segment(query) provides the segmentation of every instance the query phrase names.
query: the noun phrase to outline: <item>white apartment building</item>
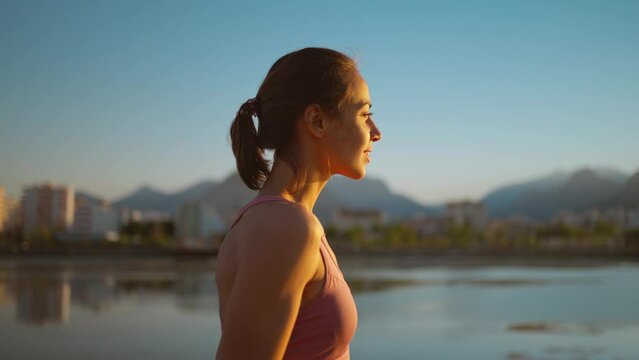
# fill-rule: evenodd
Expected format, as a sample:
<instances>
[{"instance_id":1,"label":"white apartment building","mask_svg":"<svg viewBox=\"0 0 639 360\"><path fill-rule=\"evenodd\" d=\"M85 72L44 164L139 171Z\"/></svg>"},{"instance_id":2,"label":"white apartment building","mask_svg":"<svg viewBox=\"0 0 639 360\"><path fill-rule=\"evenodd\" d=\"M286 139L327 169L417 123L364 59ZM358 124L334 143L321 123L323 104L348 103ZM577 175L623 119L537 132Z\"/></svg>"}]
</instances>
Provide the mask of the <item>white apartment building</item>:
<instances>
[{"instance_id":1,"label":"white apartment building","mask_svg":"<svg viewBox=\"0 0 639 360\"><path fill-rule=\"evenodd\" d=\"M107 240L114 241L119 239L119 213L114 209L105 203L97 204L93 204L81 202L76 205L72 230L73 237L86 240Z\"/></svg>"},{"instance_id":2,"label":"white apartment building","mask_svg":"<svg viewBox=\"0 0 639 360\"><path fill-rule=\"evenodd\" d=\"M488 219L484 205L479 202L461 201L459 202L453 202L447 203L445 213L446 217L450 219L455 226L465 226L467 225L475 229L481 230L485 228Z\"/></svg>"},{"instance_id":3,"label":"white apartment building","mask_svg":"<svg viewBox=\"0 0 639 360\"><path fill-rule=\"evenodd\" d=\"M25 235L29 235L42 230L47 230L55 232L68 232L73 224L75 205L75 190L69 186L54 185L49 183L31 186L24 188L21 201L23 214L23 222Z\"/></svg>"},{"instance_id":4,"label":"white apartment building","mask_svg":"<svg viewBox=\"0 0 639 360\"><path fill-rule=\"evenodd\" d=\"M353 209L339 208L333 212L332 226L340 230L346 230L358 227L369 231L374 226L383 224L386 222L386 218L383 212L377 209Z\"/></svg>"},{"instance_id":5,"label":"white apartment building","mask_svg":"<svg viewBox=\"0 0 639 360\"><path fill-rule=\"evenodd\" d=\"M182 246L187 247L208 247L213 245L214 237L223 233L226 229L223 219L215 210L200 202L184 203L180 208L176 220L176 229L177 235L180 239Z\"/></svg>"}]
</instances>

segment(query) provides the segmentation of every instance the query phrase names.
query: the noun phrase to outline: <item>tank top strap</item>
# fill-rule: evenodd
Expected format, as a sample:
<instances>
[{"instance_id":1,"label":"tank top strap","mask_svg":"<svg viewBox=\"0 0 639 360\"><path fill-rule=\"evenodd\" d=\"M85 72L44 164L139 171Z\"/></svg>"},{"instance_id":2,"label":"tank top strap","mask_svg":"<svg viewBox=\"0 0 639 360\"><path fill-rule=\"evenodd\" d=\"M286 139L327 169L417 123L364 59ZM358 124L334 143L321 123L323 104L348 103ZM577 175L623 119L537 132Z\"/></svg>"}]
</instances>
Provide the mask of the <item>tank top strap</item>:
<instances>
[{"instance_id":1,"label":"tank top strap","mask_svg":"<svg viewBox=\"0 0 639 360\"><path fill-rule=\"evenodd\" d=\"M341 270L335 259L334 253L330 247L327 240L325 235L323 235L321 241L320 250L324 259L324 263L326 267L326 270L328 274L336 275L338 277L343 277Z\"/></svg>"},{"instance_id":2,"label":"tank top strap","mask_svg":"<svg viewBox=\"0 0 639 360\"><path fill-rule=\"evenodd\" d=\"M280 196L274 195L262 195L256 197L242 208L239 212L229 229L229 231L233 228L240 219L245 212L250 208L256 205L266 202L270 202L275 201L291 203L291 201L284 198Z\"/></svg>"}]
</instances>

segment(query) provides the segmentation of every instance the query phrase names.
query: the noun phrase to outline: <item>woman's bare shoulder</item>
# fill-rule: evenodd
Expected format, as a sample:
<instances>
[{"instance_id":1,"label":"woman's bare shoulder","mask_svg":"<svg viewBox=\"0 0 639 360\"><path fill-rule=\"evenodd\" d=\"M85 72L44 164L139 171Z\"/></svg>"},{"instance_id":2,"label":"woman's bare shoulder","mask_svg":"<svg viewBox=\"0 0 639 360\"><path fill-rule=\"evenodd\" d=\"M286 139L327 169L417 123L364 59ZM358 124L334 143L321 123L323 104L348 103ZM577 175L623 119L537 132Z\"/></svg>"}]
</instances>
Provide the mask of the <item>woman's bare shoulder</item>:
<instances>
[{"instance_id":1,"label":"woman's bare shoulder","mask_svg":"<svg viewBox=\"0 0 639 360\"><path fill-rule=\"evenodd\" d=\"M277 202L264 204L258 207L253 208L243 225L240 236L246 239L241 254L254 261L255 256L274 259L279 258L304 256L306 252L312 251L316 252L319 247L319 243L323 234L323 227L313 213L300 204L292 203Z\"/></svg>"}]
</instances>

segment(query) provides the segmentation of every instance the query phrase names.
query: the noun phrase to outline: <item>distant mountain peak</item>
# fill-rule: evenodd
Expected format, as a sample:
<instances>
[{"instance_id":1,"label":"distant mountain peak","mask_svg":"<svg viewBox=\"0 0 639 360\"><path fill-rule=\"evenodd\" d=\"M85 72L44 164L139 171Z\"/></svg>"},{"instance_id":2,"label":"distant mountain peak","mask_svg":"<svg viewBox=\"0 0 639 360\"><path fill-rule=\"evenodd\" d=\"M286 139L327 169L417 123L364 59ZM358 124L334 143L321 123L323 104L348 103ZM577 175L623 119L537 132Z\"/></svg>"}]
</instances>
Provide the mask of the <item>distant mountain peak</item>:
<instances>
[{"instance_id":1,"label":"distant mountain peak","mask_svg":"<svg viewBox=\"0 0 639 360\"><path fill-rule=\"evenodd\" d=\"M76 203L84 203L94 205L98 205L106 203L108 203L107 201L99 196L94 195L86 191L76 191L75 195L75 199Z\"/></svg>"},{"instance_id":2,"label":"distant mountain peak","mask_svg":"<svg viewBox=\"0 0 639 360\"><path fill-rule=\"evenodd\" d=\"M627 181L627 184L631 184L634 186L639 186L639 171L638 171L630 177Z\"/></svg>"},{"instance_id":3,"label":"distant mountain peak","mask_svg":"<svg viewBox=\"0 0 639 360\"><path fill-rule=\"evenodd\" d=\"M639 171L634 174L627 180L622 189L613 200L612 203L615 205L637 207L639 207Z\"/></svg>"},{"instance_id":4,"label":"distant mountain peak","mask_svg":"<svg viewBox=\"0 0 639 360\"><path fill-rule=\"evenodd\" d=\"M243 183L243 181L241 178L241 177L237 171L234 171L228 175L223 179L221 183L224 184L235 183L239 183L237 182Z\"/></svg>"},{"instance_id":5,"label":"distant mountain peak","mask_svg":"<svg viewBox=\"0 0 639 360\"><path fill-rule=\"evenodd\" d=\"M568 178L567 183L579 182L577 183L596 181L602 180L602 178L595 172L589 168L582 168L572 173Z\"/></svg>"},{"instance_id":6,"label":"distant mountain peak","mask_svg":"<svg viewBox=\"0 0 639 360\"><path fill-rule=\"evenodd\" d=\"M605 186L611 188L621 185L613 179L603 176L599 174L593 170L589 168L584 168L574 172L563 185L562 187L567 189L570 188L576 188L582 191L593 190L588 188Z\"/></svg>"},{"instance_id":7,"label":"distant mountain peak","mask_svg":"<svg viewBox=\"0 0 639 360\"><path fill-rule=\"evenodd\" d=\"M137 194L164 194L163 191L159 190L160 189L155 188L149 184L144 184L140 186L132 193Z\"/></svg>"},{"instance_id":8,"label":"distant mountain peak","mask_svg":"<svg viewBox=\"0 0 639 360\"><path fill-rule=\"evenodd\" d=\"M630 177L625 173L613 168L609 167L600 166L596 166L591 169L599 176L615 181L619 184L623 184Z\"/></svg>"},{"instance_id":9,"label":"distant mountain peak","mask_svg":"<svg viewBox=\"0 0 639 360\"><path fill-rule=\"evenodd\" d=\"M627 178L625 174L608 168L598 167L582 167L570 173L562 174L557 172L544 178L524 183L502 187L490 193L483 199L491 216L504 217L516 214L521 214L535 219L546 220L550 218L559 210L581 211L596 207L607 206L621 189Z\"/></svg>"}]
</instances>

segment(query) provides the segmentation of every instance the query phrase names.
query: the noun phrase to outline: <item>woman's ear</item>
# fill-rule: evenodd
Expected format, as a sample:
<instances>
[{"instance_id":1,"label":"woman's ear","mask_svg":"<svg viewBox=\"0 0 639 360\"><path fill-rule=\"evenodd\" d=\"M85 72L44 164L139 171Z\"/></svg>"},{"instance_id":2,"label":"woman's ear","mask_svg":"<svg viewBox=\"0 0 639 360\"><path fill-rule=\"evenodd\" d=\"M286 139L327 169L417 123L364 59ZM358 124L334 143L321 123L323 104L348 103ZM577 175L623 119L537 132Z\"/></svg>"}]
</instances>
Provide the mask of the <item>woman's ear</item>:
<instances>
[{"instance_id":1,"label":"woman's ear","mask_svg":"<svg viewBox=\"0 0 639 360\"><path fill-rule=\"evenodd\" d=\"M326 131L327 121L325 114L320 106L316 104L311 104L307 106L302 115L302 122L305 128L315 137L319 138L323 137Z\"/></svg>"}]
</instances>

